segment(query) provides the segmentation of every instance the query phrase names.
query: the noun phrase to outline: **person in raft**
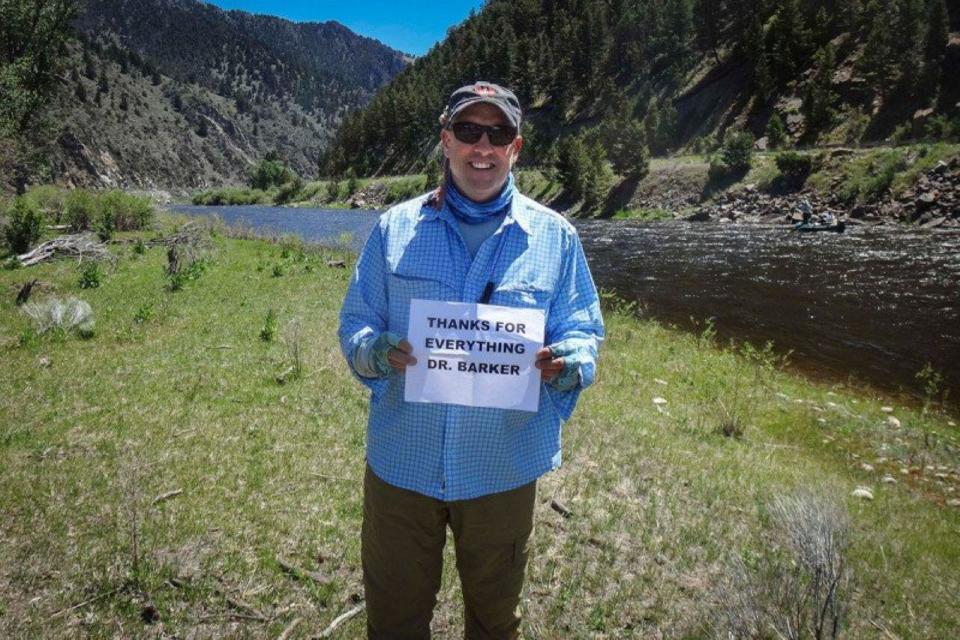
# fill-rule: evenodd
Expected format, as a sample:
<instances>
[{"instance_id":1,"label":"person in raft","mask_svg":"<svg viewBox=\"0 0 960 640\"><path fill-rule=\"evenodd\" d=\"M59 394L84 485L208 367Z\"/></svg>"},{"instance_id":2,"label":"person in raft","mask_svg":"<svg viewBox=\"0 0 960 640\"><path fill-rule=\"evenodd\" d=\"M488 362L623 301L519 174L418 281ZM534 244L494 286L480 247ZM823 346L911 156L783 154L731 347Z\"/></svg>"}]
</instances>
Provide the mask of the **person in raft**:
<instances>
[{"instance_id":1,"label":"person in raft","mask_svg":"<svg viewBox=\"0 0 960 640\"><path fill-rule=\"evenodd\" d=\"M518 192L512 170L522 146L520 105L513 92L493 83L479 82L454 90L440 119L444 170L439 189L391 208L380 217L360 255L341 310L339 340L350 369L371 392L364 485L361 547L369 639L427 639L440 584L447 526L452 530L464 600L465 638L520 638L520 599L532 530L537 478L561 465L561 424L571 416L580 392L595 380L597 352L604 334L598 295L575 228L560 215ZM544 310L546 346L535 355L542 379L538 412L404 402L404 368L415 363L417 355L406 338L411 299L469 302Z\"/></svg>"}]
</instances>

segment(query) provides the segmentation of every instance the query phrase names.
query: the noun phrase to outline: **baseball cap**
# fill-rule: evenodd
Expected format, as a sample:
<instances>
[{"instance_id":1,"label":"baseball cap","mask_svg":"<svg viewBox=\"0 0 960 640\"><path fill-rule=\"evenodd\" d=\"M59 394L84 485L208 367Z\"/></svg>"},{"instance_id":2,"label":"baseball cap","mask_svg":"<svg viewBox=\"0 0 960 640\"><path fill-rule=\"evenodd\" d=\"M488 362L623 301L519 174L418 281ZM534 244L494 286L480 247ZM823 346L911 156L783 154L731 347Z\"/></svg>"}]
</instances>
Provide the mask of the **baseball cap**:
<instances>
[{"instance_id":1,"label":"baseball cap","mask_svg":"<svg viewBox=\"0 0 960 640\"><path fill-rule=\"evenodd\" d=\"M478 81L455 90L450 96L446 108L441 116L441 125L447 126L454 121L457 115L471 105L481 103L488 103L498 108L504 115L509 123L519 130L522 119L522 112L516 95L508 89L493 83L482 81Z\"/></svg>"}]
</instances>

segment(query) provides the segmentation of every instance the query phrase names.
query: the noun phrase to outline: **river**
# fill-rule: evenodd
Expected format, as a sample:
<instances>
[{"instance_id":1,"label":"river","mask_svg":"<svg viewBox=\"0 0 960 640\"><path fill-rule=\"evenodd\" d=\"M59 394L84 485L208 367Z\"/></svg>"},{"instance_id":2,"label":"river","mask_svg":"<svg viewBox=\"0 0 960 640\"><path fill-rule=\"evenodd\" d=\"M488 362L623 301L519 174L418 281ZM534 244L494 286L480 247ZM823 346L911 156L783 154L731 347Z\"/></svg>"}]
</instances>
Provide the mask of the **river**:
<instances>
[{"instance_id":1,"label":"river","mask_svg":"<svg viewBox=\"0 0 960 640\"><path fill-rule=\"evenodd\" d=\"M954 404L960 396L960 234L939 234L899 227L850 227L846 233L799 234L781 226L672 222L650 222L575 220L597 285L638 303L648 316L691 330L702 330L709 318L720 336L760 344L772 341L780 353L790 352L789 362L808 373L841 381L861 381L891 392L921 393L923 386L915 375L928 364L943 375L943 384ZM227 224L248 226L262 233L292 233L314 242L344 242L348 232L350 245L358 250L375 222L377 212L267 207L212 207L178 206L170 208L181 213L220 215Z\"/></svg>"}]
</instances>

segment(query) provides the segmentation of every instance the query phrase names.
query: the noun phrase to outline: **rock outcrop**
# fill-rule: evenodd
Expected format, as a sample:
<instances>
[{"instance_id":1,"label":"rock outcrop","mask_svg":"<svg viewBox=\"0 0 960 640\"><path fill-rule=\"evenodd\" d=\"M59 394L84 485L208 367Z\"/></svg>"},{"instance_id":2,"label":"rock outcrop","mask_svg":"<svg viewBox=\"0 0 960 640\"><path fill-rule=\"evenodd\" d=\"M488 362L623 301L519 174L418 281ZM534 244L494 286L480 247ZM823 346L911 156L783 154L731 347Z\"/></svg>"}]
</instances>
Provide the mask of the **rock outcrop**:
<instances>
[{"instance_id":1,"label":"rock outcrop","mask_svg":"<svg viewBox=\"0 0 960 640\"><path fill-rule=\"evenodd\" d=\"M786 195L772 195L762 192L752 185L723 193L711 202L700 207L685 219L698 222L779 223L792 224L802 220L803 203L809 203L814 213L831 215L850 224L881 224L896 222L918 225L922 228L960 229L960 155L947 162L941 161L933 168L920 176L912 187L895 197L890 195L872 203L847 204L835 195L806 190Z\"/></svg>"}]
</instances>

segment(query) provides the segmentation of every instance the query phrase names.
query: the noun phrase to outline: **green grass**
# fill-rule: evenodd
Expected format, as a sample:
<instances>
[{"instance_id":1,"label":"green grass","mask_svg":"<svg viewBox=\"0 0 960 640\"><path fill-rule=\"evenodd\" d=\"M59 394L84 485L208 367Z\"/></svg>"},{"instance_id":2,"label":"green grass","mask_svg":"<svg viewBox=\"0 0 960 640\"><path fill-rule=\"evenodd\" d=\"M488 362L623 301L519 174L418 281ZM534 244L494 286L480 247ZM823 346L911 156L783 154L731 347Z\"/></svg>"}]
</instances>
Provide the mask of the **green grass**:
<instances>
[{"instance_id":1,"label":"green grass","mask_svg":"<svg viewBox=\"0 0 960 640\"><path fill-rule=\"evenodd\" d=\"M0 386L0 637L141 637L160 633L139 619L147 600L158 609L165 634L177 636L275 638L297 617L303 620L291 637L314 637L362 593L359 540L367 392L348 375L336 342L337 315L354 258L330 249L220 235L201 274L176 292L164 286L165 249L156 246L137 256L131 244L116 245L118 266L104 271L99 288L80 290L74 260L0 273L0 290L37 277L45 284L37 295L79 296L91 303L97 320L93 337L84 340L70 334L31 336L28 319L13 306L13 295L0 296ZM944 505L958 490L958 432L941 413L894 405L902 427L892 427L879 407L892 401L865 390L823 384L782 370L769 352L718 347L710 335L688 335L636 316L627 304L606 310L607 330L596 386L586 392L564 435L564 467L542 479L524 601L525 633L532 638L701 638L730 555L761 558L777 545L766 509L772 497L801 488L835 497L850 510L853 526L849 561L856 581L846 638L879 637L876 622L902 638L951 637L960 622L953 600L960 587L960 509ZM441 638L462 637L462 612L450 545L434 628ZM289 331L300 320L301 376L279 385L276 377L291 366ZM329 578L325 585L286 574L279 559ZM337 638L363 637L362 614L344 625ZM735 417L743 428L742 438L725 438L717 428ZM875 501L859 502L848 495L861 483L875 489ZM260 337L269 311L275 313L276 338L269 342ZM549 507L553 498L565 503L574 515L565 519ZM334 257L347 259L347 270L325 266ZM153 499L176 489L183 493L153 505ZM887 471L899 480L895 485L880 484Z\"/></svg>"},{"instance_id":2,"label":"green grass","mask_svg":"<svg viewBox=\"0 0 960 640\"><path fill-rule=\"evenodd\" d=\"M664 209L654 208L645 208L641 209L621 209L615 212L612 217L613 219L624 220L631 219L645 221L652 221L673 220L675 217L673 212Z\"/></svg>"},{"instance_id":3,"label":"green grass","mask_svg":"<svg viewBox=\"0 0 960 640\"><path fill-rule=\"evenodd\" d=\"M960 145L940 143L936 144L923 144L871 150L866 152L822 161L807 181L808 186L824 192L832 189L844 200L850 203L875 201L887 194L899 195L913 185L921 174L931 169L939 162L960 154Z\"/></svg>"},{"instance_id":4,"label":"green grass","mask_svg":"<svg viewBox=\"0 0 960 640\"><path fill-rule=\"evenodd\" d=\"M541 169L521 169L516 172L517 180L517 186L522 193L538 201L548 203L556 199L562 193L562 187L559 182L552 179Z\"/></svg>"}]
</instances>

